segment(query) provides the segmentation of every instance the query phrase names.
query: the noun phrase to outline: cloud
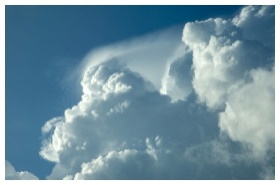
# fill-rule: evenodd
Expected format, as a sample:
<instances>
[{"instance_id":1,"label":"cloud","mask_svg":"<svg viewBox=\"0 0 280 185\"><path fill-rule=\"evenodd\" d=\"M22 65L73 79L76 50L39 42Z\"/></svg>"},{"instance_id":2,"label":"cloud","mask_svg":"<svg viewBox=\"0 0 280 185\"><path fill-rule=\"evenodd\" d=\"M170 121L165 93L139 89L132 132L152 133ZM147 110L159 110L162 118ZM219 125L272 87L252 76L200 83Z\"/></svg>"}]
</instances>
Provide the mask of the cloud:
<instances>
[{"instance_id":1,"label":"cloud","mask_svg":"<svg viewBox=\"0 0 280 185\"><path fill-rule=\"evenodd\" d=\"M267 47L257 40L247 40L243 35L243 31L242 27L238 27L229 20L223 20L219 18L214 19L209 19L205 21L190 23L186 23L183 33L183 40L190 49L193 55L193 65L194 74L192 83L195 91L199 98L200 102L205 103L210 109L217 109L224 106L228 95L241 79L243 79L245 74L252 69L258 67L265 65L272 64L274 60L274 51L269 47ZM271 34L269 36L275 38Z\"/></svg>"},{"instance_id":2,"label":"cloud","mask_svg":"<svg viewBox=\"0 0 280 185\"><path fill-rule=\"evenodd\" d=\"M261 161L256 160L256 158L252 157L252 152L246 147L241 143L233 141L225 134L221 134L220 136L213 140L189 147L186 149L184 157L187 164L195 168L193 175L190 179L236 179L243 180L270 179L274 179L275 170L274 166L275 166L273 154L267 154L266 158ZM215 174L219 174L218 176Z\"/></svg>"},{"instance_id":3,"label":"cloud","mask_svg":"<svg viewBox=\"0 0 280 185\"><path fill-rule=\"evenodd\" d=\"M95 159L88 163L83 163L81 172L76 174L75 175L74 179L125 179L123 180L130 179L154 179L153 174L151 170L155 159L151 155L146 152L140 152L135 150L131 150L125 149L127 150L117 152L113 151L109 152L105 157L100 156L96 159Z\"/></svg>"},{"instance_id":4,"label":"cloud","mask_svg":"<svg viewBox=\"0 0 280 185\"><path fill-rule=\"evenodd\" d=\"M191 94L193 89L192 84L192 72L191 68L192 64L192 53L190 52L186 52L181 46L177 51L176 57L172 58L168 64L166 70L165 74L163 77L162 82L162 86L160 90L161 93L167 95L171 97L173 102L175 102L179 100L185 100ZM184 55L178 54L182 52L186 53Z\"/></svg>"},{"instance_id":5,"label":"cloud","mask_svg":"<svg viewBox=\"0 0 280 185\"><path fill-rule=\"evenodd\" d=\"M38 180L38 178L36 176L29 172L25 171L23 171L17 172L13 166L12 166L10 162L6 161L5 162L5 179L8 180Z\"/></svg>"},{"instance_id":6,"label":"cloud","mask_svg":"<svg viewBox=\"0 0 280 185\"><path fill-rule=\"evenodd\" d=\"M251 70L249 76L250 74L251 81L250 82L240 86L236 89L230 94L226 103L226 108L224 112L220 113L220 119L219 126L222 132L226 132L232 140L244 142L252 145L252 148L257 158L265 156L266 152L270 150L274 150L274 143L275 133L274 135L275 114L274 101L275 103L274 71L270 71L262 69Z\"/></svg>"},{"instance_id":7,"label":"cloud","mask_svg":"<svg viewBox=\"0 0 280 185\"><path fill-rule=\"evenodd\" d=\"M246 143L250 145L256 156L263 157L267 151L274 147L274 101L274 33L274 6L247 6L242 9L239 15L235 16L232 20L223 20L219 18L203 21L186 24L183 33L183 40L193 54L193 67L194 75L192 83L195 91L201 103L205 103L211 110L223 110L225 106L225 112L220 113L220 117L219 126L222 132L226 132L232 140Z\"/></svg>"},{"instance_id":8,"label":"cloud","mask_svg":"<svg viewBox=\"0 0 280 185\"><path fill-rule=\"evenodd\" d=\"M192 86L190 85L190 79L185 75L181 75L177 78L176 74L172 73L172 69L169 70L171 64L175 61L177 61L177 65L173 64L172 68L177 67L190 67L191 62L186 65L182 60L189 60L189 56L185 56L185 47L181 40L181 33L182 31L180 26L175 26L170 28L128 40L102 47L93 49L84 59L79 68L71 73L68 83L73 83L73 79L77 79L77 77L83 78L82 74L90 67L109 60L113 58L117 58L120 64L126 65L130 70L139 74L146 80L151 82L157 90L164 94L168 94L172 99L174 101L185 99L192 92ZM184 80L189 81L188 83L182 82ZM174 81L174 83L170 83L170 81Z\"/></svg>"},{"instance_id":9,"label":"cloud","mask_svg":"<svg viewBox=\"0 0 280 185\"><path fill-rule=\"evenodd\" d=\"M151 88L152 84L146 81L137 74L132 72L126 67L118 63L118 60L113 59L98 65L93 66L86 71L82 81L83 93L82 100L75 106L65 111L64 119L60 118L56 118L46 123L42 130L46 136L40 154L46 159L57 163L52 173L48 178L63 178L71 176L77 178L102 178L103 170L108 168L102 165L99 167L101 171L93 174L87 175L77 175L77 173L83 174L83 170L79 171L82 167L82 163L93 165L100 160L109 165L117 163L119 165L124 163L120 161L119 151L135 151L130 157L129 161L136 165L139 156L149 158L157 165L157 160L161 160L161 157L157 156L157 151L161 151L163 156L173 153L182 152L188 145L201 142L202 139L213 138L218 131L217 127L212 127L207 121L217 122L217 115L205 112L204 108L199 106L194 102L194 98L190 98L189 102L178 102L172 105L171 100L168 96L163 95ZM116 151L116 159L109 159L108 155ZM207 130L211 132L204 138L200 135ZM55 129L45 129L51 127L48 125L55 125ZM125 177L128 178L141 178L137 176ZM161 173L157 178L164 178ZM123 178L116 176L111 176L111 178ZM56 123L49 124L56 119ZM45 132L50 130L50 134ZM150 140L153 140L152 145Z\"/></svg>"},{"instance_id":10,"label":"cloud","mask_svg":"<svg viewBox=\"0 0 280 185\"><path fill-rule=\"evenodd\" d=\"M240 14L233 18L232 23L233 21L233 24L242 29L242 34L245 39L258 41L269 47L273 47L274 49L275 25L275 7L273 6L246 6L248 7L244 7L241 11Z\"/></svg>"},{"instance_id":11,"label":"cloud","mask_svg":"<svg viewBox=\"0 0 280 185\"><path fill-rule=\"evenodd\" d=\"M96 65L109 60L113 58L118 58L120 63L126 65L132 71L140 74L145 79L152 82L157 89L161 89L161 84L162 76L164 75L166 66L168 62L173 59L176 59L184 55L183 43L180 42L181 36L181 31L182 31L180 26L175 26L170 28L156 32L152 33L139 37L102 47L93 49L85 58L82 62L81 69L82 73L87 70L90 66Z\"/></svg>"},{"instance_id":12,"label":"cloud","mask_svg":"<svg viewBox=\"0 0 280 185\"><path fill-rule=\"evenodd\" d=\"M86 57L81 68L81 78L82 94L80 102L65 111L63 116L54 118L47 122L42 129L43 140L40 155L45 159L56 163L48 179L247 179L274 178L274 91L274 48L268 38L267 39L247 35L247 31L257 29L258 24L273 19L273 8L258 6L256 7L244 7L239 15L232 19L226 20L219 18L187 23L184 28L182 37L185 47L180 43L174 30L155 34L130 41L95 50ZM274 42L274 34L270 34L270 40Z\"/></svg>"}]
</instances>

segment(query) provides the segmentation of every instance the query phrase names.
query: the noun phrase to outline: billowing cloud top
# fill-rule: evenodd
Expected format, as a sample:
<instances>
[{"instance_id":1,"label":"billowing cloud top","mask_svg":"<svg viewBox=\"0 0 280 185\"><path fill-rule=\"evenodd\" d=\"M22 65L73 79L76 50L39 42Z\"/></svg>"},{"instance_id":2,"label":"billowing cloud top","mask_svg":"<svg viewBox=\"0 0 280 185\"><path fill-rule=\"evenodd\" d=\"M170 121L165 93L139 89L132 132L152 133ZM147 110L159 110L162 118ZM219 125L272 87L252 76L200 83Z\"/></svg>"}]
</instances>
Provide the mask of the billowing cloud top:
<instances>
[{"instance_id":1,"label":"billowing cloud top","mask_svg":"<svg viewBox=\"0 0 280 185\"><path fill-rule=\"evenodd\" d=\"M47 179L264 179L274 179L274 114L274 94L274 6L246 6L234 18L226 20L218 18L186 23L182 38L183 43L167 36L170 32L151 37L146 37L141 44L141 39L101 49L88 55L82 73L82 95L79 103L66 110L63 116L54 118L47 122L42 129L43 139L40 154L44 159L57 163Z\"/></svg>"},{"instance_id":2,"label":"billowing cloud top","mask_svg":"<svg viewBox=\"0 0 280 185\"><path fill-rule=\"evenodd\" d=\"M211 19L204 21L192 23L187 23L183 32L183 40L193 53L193 67L194 71L193 84L194 89L198 96L200 102L205 103L211 109L216 109L226 107L224 112L220 113L220 120L219 124L221 131L226 132L232 140L244 142L251 144L256 155L264 155L268 148L274 148L274 28L274 6L268 6L257 7L253 6L249 6L242 9L240 14L235 17L231 20Z\"/></svg>"}]
</instances>

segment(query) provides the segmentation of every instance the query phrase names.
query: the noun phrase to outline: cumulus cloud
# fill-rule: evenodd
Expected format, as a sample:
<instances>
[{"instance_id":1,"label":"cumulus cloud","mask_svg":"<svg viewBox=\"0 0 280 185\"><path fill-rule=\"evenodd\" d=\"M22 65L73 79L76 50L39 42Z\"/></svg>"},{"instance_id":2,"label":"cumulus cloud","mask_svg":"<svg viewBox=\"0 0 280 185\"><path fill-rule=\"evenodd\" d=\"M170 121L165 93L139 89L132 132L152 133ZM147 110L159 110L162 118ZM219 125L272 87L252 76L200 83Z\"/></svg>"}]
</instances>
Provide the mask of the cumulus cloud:
<instances>
[{"instance_id":1,"label":"cumulus cloud","mask_svg":"<svg viewBox=\"0 0 280 185\"><path fill-rule=\"evenodd\" d=\"M88 163L83 163L81 172L76 174L75 175L74 179L144 179L153 179L151 165L153 167L154 159L151 155L146 152L139 152L135 150L131 150L125 149L127 150L117 152L113 151L109 152L105 157L100 156L96 159L95 159Z\"/></svg>"},{"instance_id":2,"label":"cumulus cloud","mask_svg":"<svg viewBox=\"0 0 280 185\"><path fill-rule=\"evenodd\" d=\"M220 120L219 125L222 132L226 132L230 137L233 140L244 142L252 145L255 155L261 156L265 156L266 152L271 149L274 149L274 140L275 136L274 131L275 115L274 104L275 100L274 95L275 90L274 85L274 72L266 70L261 69L251 70L249 75L252 81L243 85L242 85L232 92L228 98L226 105L225 112L220 113Z\"/></svg>"},{"instance_id":3,"label":"cumulus cloud","mask_svg":"<svg viewBox=\"0 0 280 185\"><path fill-rule=\"evenodd\" d=\"M243 37L246 39L251 40L255 40L260 42L264 44L269 47L273 47L274 49L275 25L275 7L273 6L246 6L248 7L244 7L241 11L240 14L233 18L232 23L233 21L233 24L240 28L241 28Z\"/></svg>"},{"instance_id":4,"label":"cumulus cloud","mask_svg":"<svg viewBox=\"0 0 280 185\"><path fill-rule=\"evenodd\" d=\"M233 141L225 134L221 134L220 136L213 140L209 141L196 145L187 148L184 154L184 158L188 165L192 166L196 170L193 170L193 175L191 179L238 179L242 180L249 179L253 180L258 179L274 179L275 170L274 166L275 166L273 154L268 154L266 158L260 161L253 157L251 151L241 143ZM218 178L216 174L219 174Z\"/></svg>"},{"instance_id":5,"label":"cumulus cloud","mask_svg":"<svg viewBox=\"0 0 280 185\"><path fill-rule=\"evenodd\" d=\"M119 161L123 153L118 153L121 151L133 151L129 159L135 166L139 159L136 157L144 157L153 160L155 164L160 158L157 154L157 150L164 154L182 152L188 145L201 142L203 132L211 131L206 137L210 139L218 132L217 127L206 122L208 121L217 122L217 115L205 112L204 108L196 104L193 97L187 102L180 102L173 104L168 96L162 95L157 91L151 90L151 83L147 82L137 74L132 72L122 65L118 64L118 60L114 59L88 69L85 73L82 83L84 93L80 102L75 106L65 111L64 119L56 118L46 123L42 130L46 136L40 153L45 159L58 163L49 178L68 178L72 176L74 178L103 178L96 175L106 173L102 171L107 168L102 165L98 167L101 171L90 175L74 175L82 168L81 163L88 163L93 160L90 166L96 166L97 161L103 161L104 165L115 164L121 165L124 161ZM117 152L114 158L108 158L112 152ZM127 176L127 178L140 178L140 176ZM51 127L48 125L55 125L55 129L45 129ZM116 176L105 177L107 178L125 178ZM164 178L161 174L154 178ZM56 124L49 124L55 120ZM52 132L47 134L46 130ZM147 178L152 178L152 176L147 176Z\"/></svg>"},{"instance_id":6,"label":"cumulus cloud","mask_svg":"<svg viewBox=\"0 0 280 185\"><path fill-rule=\"evenodd\" d=\"M193 53L193 65L194 75L192 83L195 91L201 103L205 103L210 109L214 110L225 109L220 115L219 125L222 132L226 132L232 140L238 141L250 144L255 155L260 156L264 156L269 149L274 148L274 81L274 6L247 6L240 11L242 12L231 20L223 20L219 18L203 21L186 24L183 33L183 40Z\"/></svg>"},{"instance_id":7,"label":"cumulus cloud","mask_svg":"<svg viewBox=\"0 0 280 185\"><path fill-rule=\"evenodd\" d=\"M25 171L23 171L17 172L13 166L12 166L10 162L6 161L5 162L5 179L8 180L38 180L38 178L36 176L29 172Z\"/></svg>"},{"instance_id":8,"label":"cumulus cloud","mask_svg":"<svg viewBox=\"0 0 280 185\"><path fill-rule=\"evenodd\" d=\"M99 48L93 49L85 58L82 62L82 73L87 70L90 66L96 65L113 58L118 58L120 63L126 65L132 71L141 74L141 76L147 80L152 82L157 89L161 89L161 84L162 78L165 72L167 63L184 55L184 47L181 41L181 27L175 26L170 28L156 32L145 35L140 37L113 44Z\"/></svg>"},{"instance_id":9,"label":"cumulus cloud","mask_svg":"<svg viewBox=\"0 0 280 185\"><path fill-rule=\"evenodd\" d=\"M274 66L274 51L271 41L274 45L274 34L266 35L266 39L260 38L264 32L253 35L246 33L258 28L258 23L274 20L274 8L263 6L253 7L249 6L242 9L240 14L232 19L226 20L219 18L187 23L183 31L183 38L184 46L170 35L170 31L113 46L106 47L92 52L86 57L83 63L81 84L82 88L82 94L80 102L65 111L63 116L54 118L47 122L42 129L43 138L40 155L45 159L56 163L48 179L247 179L274 178ZM270 29L274 29L274 25L269 23Z\"/></svg>"},{"instance_id":10,"label":"cumulus cloud","mask_svg":"<svg viewBox=\"0 0 280 185\"><path fill-rule=\"evenodd\" d=\"M218 18L216 19L209 19L205 21L191 23L187 23L183 32L183 40L193 53L193 67L194 71L193 82L193 86L198 96L200 101L206 103L209 108L214 109L223 107L230 92L244 76L248 71L254 68L273 63L274 54L272 50L256 40L253 41L247 40L243 37L241 28L236 26L229 20L223 20Z\"/></svg>"},{"instance_id":11,"label":"cumulus cloud","mask_svg":"<svg viewBox=\"0 0 280 185\"><path fill-rule=\"evenodd\" d=\"M188 50L187 53L183 47L179 47L176 53L173 58L169 61L167 65L165 74L163 77L162 81L162 85L160 91L163 94L165 94L171 97L173 102L175 102L179 100L185 100L191 94L193 89L192 84L192 72L191 68L192 64L192 53ZM182 55L183 51L185 54Z\"/></svg>"}]
</instances>

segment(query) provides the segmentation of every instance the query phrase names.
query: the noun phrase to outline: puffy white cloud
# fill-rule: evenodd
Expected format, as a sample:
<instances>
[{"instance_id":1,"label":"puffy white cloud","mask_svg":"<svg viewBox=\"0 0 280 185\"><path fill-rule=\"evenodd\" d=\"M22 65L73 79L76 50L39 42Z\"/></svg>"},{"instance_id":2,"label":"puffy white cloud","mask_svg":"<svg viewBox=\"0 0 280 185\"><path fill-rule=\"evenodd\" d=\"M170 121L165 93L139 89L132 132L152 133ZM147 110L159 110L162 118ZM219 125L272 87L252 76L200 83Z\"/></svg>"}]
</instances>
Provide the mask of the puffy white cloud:
<instances>
[{"instance_id":1,"label":"puffy white cloud","mask_svg":"<svg viewBox=\"0 0 280 185\"><path fill-rule=\"evenodd\" d=\"M132 72L122 65L118 64L118 60L114 59L90 68L86 72L82 81L83 91L82 99L78 104L65 111L64 118L56 118L46 123L42 130L45 136L40 154L46 159L57 163L52 173L48 178L76 178L75 174L79 172L82 163L88 163L101 157L105 164L112 165L116 163L119 165L123 164L118 157L110 159L105 157L113 152L119 153L121 151L137 151L137 154L130 155L129 161L136 164L139 156L150 158L156 162L162 158L157 155L157 150L164 155L174 155L183 151L188 145L201 142L201 132L211 131L206 137L213 138L218 131L216 126L213 127L206 121L217 122L217 116L211 113L205 112L205 108L201 107L195 103L194 97L187 102L178 102L172 105L171 100L168 96L162 95L158 92L151 89L152 84L146 81L137 74ZM102 173L108 167L100 166L100 171L87 176L77 175L77 178L103 178ZM116 176L105 177L108 178L140 178L140 176L132 176L120 177ZM154 178L164 178L161 173ZM172 159L164 157L167 161ZM165 165L167 162L160 162ZM146 178L153 178L151 175ZM55 129L51 129L53 125ZM83 174L83 170L79 173ZM181 178L185 177L177 175Z\"/></svg>"},{"instance_id":2,"label":"puffy white cloud","mask_svg":"<svg viewBox=\"0 0 280 185\"><path fill-rule=\"evenodd\" d=\"M254 155L263 158L268 150L274 149L274 106L275 102L274 97L274 70L268 70L274 66L274 6L247 6L242 9L239 15L230 20L223 20L219 18L186 24L183 33L183 40L190 49L193 54L193 87L201 103L205 103L211 110L223 110L225 106L225 111L220 114L219 126L222 132L226 132L232 140L251 145Z\"/></svg>"},{"instance_id":3,"label":"puffy white cloud","mask_svg":"<svg viewBox=\"0 0 280 185\"><path fill-rule=\"evenodd\" d=\"M150 154L146 152L140 152L134 149L131 150L127 149L119 152L113 151L109 152L105 157L100 156L88 163L82 163L82 169L80 173L75 174L74 179L151 179L155 178L151 170L154 162L155 162L154 158Z\"/></svg>"},{"instance_id":4,"label":"puffy white cloud","mask_svg":"<svg viewBox=\"0 0 280 185\"><path fill-rule=\"evenodd\" d=\"M10 162L6 161L5 162L5 179L8 180L38 180L38 178L36 176L29 172L25 171L23 171L17 172L13 166L12 166Z\"/></svg>"},{"instance_id":5,"label":"puffy white cloud","mask_svg":"<svg viewBox=\"0 0 280 185\"><path fill-rule=\"evenodd\" d=\"M240 28L241 28L243 37L246 39L259 41L269 47L273 47L274 49L275 25L275 7L273 6L246 6L248 7L244 7L241 11L240 14L233 18L232 23L233 21L233 24Z\"/></svg>"},{"instance_id":6,"label":"puffy white cloud","mask_svg":"<svg viewBox=\"0 0 280 185\"><path fill-rule=\"evenodd\" d=\"M232 91L227 100L225 112L220 113L220 120L219 125L222 132L226 132L232 140L244 142L249 144L253 146L254 153L259 159L260 155L263 158L268 150L274 149L274 141L275 135L274 131L275 119L275 107L274 109L275 102L274 71L270 71L262 69L251 70L250 74L251 81L245 84L240 86L236 89Z\"/></svg>"},{"instance_id":7,"label":"puffy white cloud","mask_svg":"<svg viewBox=\"0 0 280 185\"><path fill-rule=\"evenodd\" d=\"M92 53L86 57L81 83L83 92L80 102L65 111L63 116L51 119L42 129L43 139L40 154L43 158L56 163L48 179L246 179L273 178L274 162L274 70L270 70L274 64L274 52L270 42L266 42L261 38L247 36L247 31L257 28L256 22L264 22L273 18L273 8L267 7L245 7L237 17L227 20L219 18L187 23L183 31L183 40L187 48L183 48L174 38L167 48L159 47L169 42L166 36L153 37L155 42L148 46L151 36L141 44L141 40L103 49ZM159 58L152 54L151 49L163 55ZM157 61L149 69L148 65L153 60ZM270 34L271 40L274 41L274 35Z\"/></svg>"},{"instance_id":8,"label":"puffy white cloud","mask_svg":"<svg viewBox=\"0 0 280 185\"><path fill-rule=\"evenodd\" d=\"M193 68L194 72L193 81L193 86L201 102L205 102L209 108L214 109L220 108L224 106L228 95L231 91L249 70L267 64L274 62L274 54L272 49L255 40L251 41L243 37L243 28L235 25L229 20L223 20L218 18L216 19L209 19L205 21L190 23L186 23L183 33L183 40L193 53ZM275 39L271 33L268 37ZM267 30L274 30L271 28ZM254 26L260 26L255 24Z\"/></svg>"},{"instance_id":9,"label":"puffy white cloud","mask_svg":"<svg viewBox=\"0 0 280 185\"><path fill-rule=\"evenodd\" d=\"M157 89L161 89L161 82L165 72L167 63L171 60L175 60L180 57L184 55L184 47L180 40L181 40L181 31L182 33L181 27L175 26L170 28L128 40L100 48L96 48L88 54L82 62L81 69L83 72L93 65L97 65L105 61L107 61L113 58L118 58L120 63L125 65L132 71L138 73L146 80L152 82ZM80 68L77 72L80 73Z\"/></svg>"},{"instance_id":10,"label":"puffy white cloud","mask_svg":"<svg viewBox=\"0 0 280 185\"><path fill-rule=\"evenodd\" d=\"M79 149L84 150L85 155L90 156L89 150L97 154L103 149L107 151L111 148L108 145L114 144L110 135L106 136L110 132L115 132L114 128L115 117L120 117L125 110L133 103L130 99L131 96L140 96L144 93L145 89L149 89L152 85L136 75L121 66L119 66L117 60L111 60L106 63L98 66L94 66L84 73L84 77L81 83L83 88L82 100L76 105L71 108L66 110L64 118L56 118L46 123L42 130L46 138L43 142L43 145L40 154L44 158L54 162L60 162L65 158L64 154L66 155L72 151L76 154L80 151ZM81 155L78 160L85 160L86 156ZM55 130L48 129L51 125L55 125ZM129 117L129 122L134 119ZM50 134L46 132L50 130ZM120 123L115 123L118 126ZM100 139L105 141L100 142ZM120 125L122 129L124 127ZM106 149L103 147L109 147ZM98 148L104 148L99 150Z\"/></svg>"},{"instance_id":11,"label":"puffy white cloud","mask_svg":"<svg viewBox=\"0 0 280 185\"><path fill-rule=\"evenodd\" d=\"M101 48L95 49L88 54L82 62L81 66L74 74L82 72L86 71L90 67L112 59L113 58L117 58L120 64L126 65L131 71L140 74L142 78L150 82L155 86L152 88L159 90L162 94L167 94L171 97L173 101L182 100L188 97L192 90L191 79L190 81L189 75L174 73L175 68L189 69L191 65L191 55L185 55L185 47L181 40L181 28L177 27L173 27L168 29L167 29L140 37L107 46Z\"/></svg>"}]
</instances>

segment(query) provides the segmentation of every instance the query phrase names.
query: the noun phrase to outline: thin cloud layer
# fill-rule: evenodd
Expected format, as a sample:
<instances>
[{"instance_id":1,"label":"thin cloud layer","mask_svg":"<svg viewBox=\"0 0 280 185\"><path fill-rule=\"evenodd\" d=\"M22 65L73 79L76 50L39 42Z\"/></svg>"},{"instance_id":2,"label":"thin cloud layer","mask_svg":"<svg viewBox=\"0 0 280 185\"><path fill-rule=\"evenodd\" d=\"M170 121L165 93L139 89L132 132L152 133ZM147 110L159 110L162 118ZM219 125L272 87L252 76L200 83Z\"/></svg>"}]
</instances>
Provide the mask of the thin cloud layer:
<instances>
[{"instance_id":1,"label":"thin cloud layer","mask_svg":"<svg viewBox=\"0 0 280 185\"><path fill-rule=\"evenodd\" d=\"M149 56L149 49L160 47L167 37L149 37L141 43L141 39L127 44L122 44L95 51L86 57L81 82L83 94L79 103L66 110L63 116L54 118L47 122L42 129L43 139L40 154L44 159L57 163L47 179L253 179L274 178L274 103L274 31L274 23L274 7L262 6L249 6L243 8L240 14L232 19L226 20L218 18L186 23L182 39L187 48L182 47L181 43L173 39L170 45L164 50L157 49L155 54ZM260 33L248 34L248 32L258 29L259 25L268 25L267 29L261 29ZM154 66L149 69L148 64L155 60ZM141 56L148 51L146 57ZM263 34L267 38L261 38ZM266 30L270 30L269 35Z\"/></svg>"},{"instance_id":2,"label":"thin cloud layer","mask_svg":"<svg viewBox=\"0 0 280 185\"><path fill-rule=\"evenodd\" d=\"M5 162L5 179L8 180L38 180L38 178L36 176L29 172L25 171L23 171L17 172L13 166L12 166L10 162L6 161Z\"/></svg>"}]
</instances>

